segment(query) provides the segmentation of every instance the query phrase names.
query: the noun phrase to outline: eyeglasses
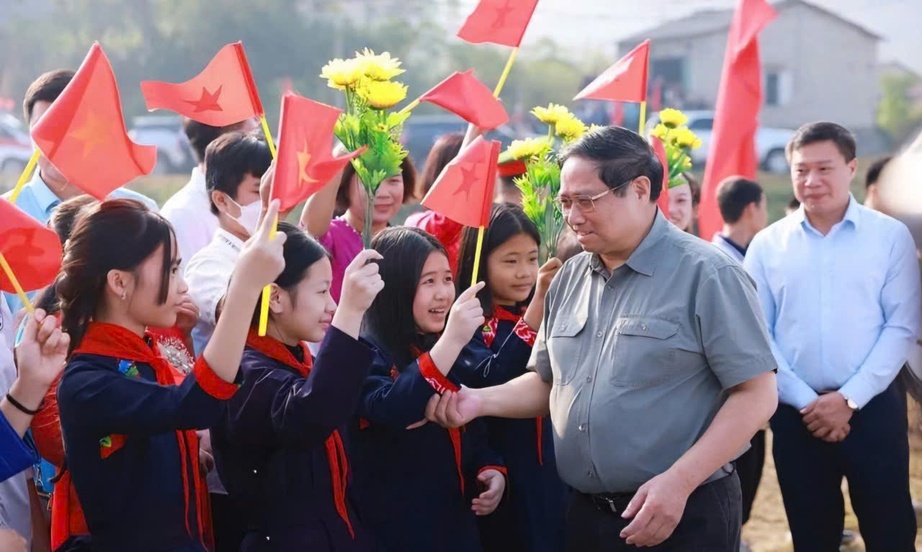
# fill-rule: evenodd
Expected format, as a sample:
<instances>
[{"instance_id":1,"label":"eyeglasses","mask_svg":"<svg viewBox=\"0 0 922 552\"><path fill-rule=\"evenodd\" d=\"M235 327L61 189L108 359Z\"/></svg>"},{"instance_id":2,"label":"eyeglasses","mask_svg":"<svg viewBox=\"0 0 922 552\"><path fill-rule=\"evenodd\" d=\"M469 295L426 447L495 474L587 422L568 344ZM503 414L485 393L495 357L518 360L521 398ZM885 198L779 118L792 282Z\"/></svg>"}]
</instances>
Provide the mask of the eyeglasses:
<instances>
[{"instance_id":1,"label":"eyeglasses","mask_svg":"<svg viewBox=\"0 0 922 552\"><path fill-rule=\"evenodd\" d=\"M607 194L617 191L634 180L634 177L613 188L608 189L593 196L586 195L560 196L554 199L554 203L562 213L566 215L572 210L574 206L583 214L591 213L595 211L595 201L603 197Z\"/></svg>"}]
</instances>

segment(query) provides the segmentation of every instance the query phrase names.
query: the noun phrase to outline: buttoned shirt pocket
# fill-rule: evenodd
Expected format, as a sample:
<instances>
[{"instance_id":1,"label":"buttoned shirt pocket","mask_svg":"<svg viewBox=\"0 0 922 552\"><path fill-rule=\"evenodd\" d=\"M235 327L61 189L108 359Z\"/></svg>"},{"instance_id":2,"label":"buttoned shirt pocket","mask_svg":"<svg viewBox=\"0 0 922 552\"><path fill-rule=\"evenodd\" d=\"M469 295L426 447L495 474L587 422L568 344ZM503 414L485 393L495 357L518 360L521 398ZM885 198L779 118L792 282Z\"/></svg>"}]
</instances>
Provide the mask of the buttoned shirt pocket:
<instances>
[{"instance_id":1,"label":"buttoned shirt pocket","mask_svg":"<svg viewBox=\"0 0 922 552\"><path fill-rule=\"evenodd\" d=\"M678 322L659 318L632 316L627 316L616 319L614 339L612 345L610 380L614 386L632 388L654 386L663 383L675 375L678 368L677 358L679 353L677 335L679 327Z\"/></svg>"},{"instance_id":2,"label":"buttoned shirt pocket","mask_svg":"<svg viewBox=\"0 0 922 552\"><path fill-rule=\"evenodd\" d=\"M585 330L588 314L584 309L580 309L571 315L559 318L552 324L548 340L548 346L554 385L565 385L571 382L576 375L585 355L585 349L590 345L584 342L587 334Z\"/></svg>"}]
</instances>

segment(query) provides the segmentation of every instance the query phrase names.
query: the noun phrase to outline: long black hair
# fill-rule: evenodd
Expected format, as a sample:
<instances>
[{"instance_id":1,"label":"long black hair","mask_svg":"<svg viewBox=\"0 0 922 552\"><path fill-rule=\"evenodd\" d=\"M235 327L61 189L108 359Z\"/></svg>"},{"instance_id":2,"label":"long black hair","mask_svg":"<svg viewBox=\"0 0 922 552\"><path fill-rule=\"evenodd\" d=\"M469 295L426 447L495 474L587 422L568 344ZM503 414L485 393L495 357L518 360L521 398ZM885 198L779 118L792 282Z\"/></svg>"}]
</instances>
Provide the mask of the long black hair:
<instances>
[{"instance_id":1,"label":"long black hair","mask_svg":"<svg viewBox=\"0 0 922 552\"><path fill-rule=\"evenodd\" d=\"M540 248L541 239L537 226L531 221L520 207L513 204L492 204L489 226L485 230L483 246L478 271L478 281L483 281L487 283L478 294L485 316L490 317L493 313L493 301L487 268L487 260L492 252L510 239L520 234L524 234L532 238ZM471 285L477 239L479 229L466 227L463 234L459 258L457 285L459 293ZM522 308L530 301L533 290L528 299L517 306Z\"/></svg>"},{"instance_id":2,"label":"long black hair","mask_svg":"<svg viewBox=\"0 0 922 552\"><path fill-rule=\"evenodd\" d=\"M431 348L438 336L419 334L413 314L413 305L418 285L426 260L434 251L449 257L444 247L436 238L422 230L410 227L392 227L382 231L372 240L372 248L380 253L384 259L379 261L381 276L385 284L385 291L378 294L365 316L365 330L378 344L392 355L399 366L407 365L413 358L410 348L415 347L424 352Z\"/></svg>"},{"instance_id":3,"label":"long black hair","mask_svg":"<svg viewBox=\"0 0 922 552\"><path fill-rule=\"evenodd\" d=\"M329 253L314 239L301 229L291 223L280 221L278 225L278 232L284 233L287 237L283 247L283 255L285 262L285 266L283 270L274 282L278 287L292 293L297 286L303 279L311 266L323 258L330 258ZM254 328L258 326L261 306L258 302L251 323Z\"/></svg>"},{"instance_id":4,"label":"long black hair","mask_svg":"<svg viewBox=\"0 0 922 552\"><path fill-rule=\"evenodd\" d=\"M128 199L106 200L94 207L78 221L67 243L61 270L54 284L62 316L62 329L71 335L69 354L80 345L88 323L92 320L102 301L109 271L114 270L133 271L159 247L164 246L158 303L163 305L168 297L173 258L172 245L174 234L170 223L160 215L151 211L140 202Z\"/></svg>"}]
</instances>

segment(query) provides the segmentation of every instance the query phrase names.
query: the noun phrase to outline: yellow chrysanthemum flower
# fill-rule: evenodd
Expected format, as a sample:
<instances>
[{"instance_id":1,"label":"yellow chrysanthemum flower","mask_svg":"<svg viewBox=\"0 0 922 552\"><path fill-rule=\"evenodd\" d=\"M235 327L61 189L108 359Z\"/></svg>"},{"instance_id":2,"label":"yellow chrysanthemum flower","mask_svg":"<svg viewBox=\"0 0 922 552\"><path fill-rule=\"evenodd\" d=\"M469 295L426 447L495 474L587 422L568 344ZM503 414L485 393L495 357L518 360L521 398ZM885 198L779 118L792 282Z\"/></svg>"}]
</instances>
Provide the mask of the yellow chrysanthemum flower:
<instances>
[{"instance_id":1,"label":"yellow chrysanthemum flower","mask_svg":"<svg viewBox=\"0 0 922 552\"><path fill-rule=\"evenodd\" d=\"M530 158L542 156L548 151L550 145L546 137L541 137L537 138L529 138L522 140L514 140L505 152L513 158L517 160L522 160Z\"/></svg>"},{"instance_id":2,"label":"yellow chrysanthemum flower","mask_svg":"<svg viewBox=\"0 0 922 552\"><path fill-rule=\"evenodd\" d=\"M670 108L667 108L660 111L659 116L661 122L668 127L675 128L687 123L687 116L679 110Z\"/></svg>"},{"instance_id":3,"label":"yellow chrysanthemum flower","mask_svg":"<svg viewBox=\"0 0 922 552\"><path fill-rule=\"evenodd\" d=\"M676 129L674 132L675 136L675 142L679 147L686 148L695 149L701 146L701 141L695 134L695 133L686 127Z\"/></svg>"},{"instance_id":4,"label":"yellow chrysanthemum flower","mask_svg":"<svg viewBox=\"0 0 922 552\"><path fill-rule=\"evenodd\" d=\"M367 48L360 52L356 52L355 60L364 75L368 78L375 81L386 81L406 71L400 68L401 62L396 58L392 58L388 52L377 54Z\"/></svg>"},{"instance_id":5,"label":"yellow chrysanthemum flower","mask_svg":"<svg viewBox=\"0 0 922 552\"><path fill-rule=\"evenodd\" d=\"M690 157L687 156L683 159L682 163L682 167L684 171L690 170L692 167L692 161Z\"/></svg>"},{"instance_id":6,"label":"yellow chrysanthemum flower","mask_svg":"<svg viewBox=\"0 0 922 552\"><path fill-rule=\"evenodd\" d=\"M551 125L555 125L560 119L568 116L572 116L568 109L562 105L550 103L547 108L541 107L535 107L531 112L538 120L545 124Z\"/></svg>"},{"instance_id":7,"label":"yellow chrysanthemum flower","mask_svg":"<svg viewBox=\"0 0 922 552\"><path fill-rule=\"evenodd\" d=\"M560 137L566 141L571 141L576 139L583 135L587 130L586 125L572 114L567 114L567 116L561 117L557 122L555 126L555 133Z\"/></svg>"},{"instance_id":8,"label":"yellow chrysanthemum flower","mask_svg":"<svg viewBox=\"0 0 922 552\"><path fill-rule=\"evenodd\" d=\"M334 59L322 68L321 77L328 79L328 86L332 88L341 90L355 85L363 75L363 70L354 59L347 60L339 59Z\"/></svg>"},{"instance_id":9,"label":"yellow chrysanthemum flower","mask_svg":"<svg viewBox=\"0 0 922 552\"><path fill-rule=\"evenodd\" d=\"M356 90L359 96L367 102L369 106L378 109L386 109L392 107L404 99L407 94L407 86L398 82L388 81L364 80Z\"/></svg>"},{"instance_id":10,"label":"yellow chrysanthemum flower","mask_svg":"<svg viewBox=\"0 0 922 552\"><path fill-rule=\"evenodd\" d=\"M670 133L670 129L663 124L659 123L653 128L652 135L658 138L664 142L664 143L668 141Z\"/></svg>"}]
</instances>

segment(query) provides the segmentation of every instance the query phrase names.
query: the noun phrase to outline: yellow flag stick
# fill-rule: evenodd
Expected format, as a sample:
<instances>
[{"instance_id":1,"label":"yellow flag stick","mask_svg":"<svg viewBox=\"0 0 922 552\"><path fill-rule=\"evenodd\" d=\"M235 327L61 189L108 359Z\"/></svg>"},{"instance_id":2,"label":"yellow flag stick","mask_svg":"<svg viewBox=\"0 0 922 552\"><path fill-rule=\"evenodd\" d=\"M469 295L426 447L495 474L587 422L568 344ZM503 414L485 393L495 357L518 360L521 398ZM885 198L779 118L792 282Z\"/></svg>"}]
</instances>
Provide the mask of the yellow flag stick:
<instances>
[{"instance_id":1,"label":"yellow flag stick","mask_svg":"<svg viewBox=\"0 0 922 552\"><path fill-rule=\"evenodd\" d=\"M273 159L275 159L277 155L276 147L274 143L268 123L265 115L263 114L260 118L262 128L267 141L268 146Z\"/></svg>"},{"instance_id":2,"label":"yellow flag stick","mask_svg":"<svg viewBox=\"0 0 922 552\"><path fill-rule=\"evenodd\" d=\"M10 203L16 204L15 203L24 186L30 179L34 170L40 155L40 150L35 149L9 198Z\"/></svg>"},{"instance_id":3,"label":"yellow flag stick","mask_svg":"<svg viewBox=\"0 0 922 552\"><path fill-rule=\"evenodd\" d=\"M0 252L0 265L13 286L21 302L29 314L34 314L34 308L7 261L4 255Z\"/></svg>"},{"instance_id":4,"label":"yellow flag stick","mask_svg":"<svg viewBox=\"0 0 922 552\"><path fill-rule=\"evenodd\" d=\"M263 288L262 292L258 333L259 336L265 336L267 331L269 302L271 298L271 286L268 285ZM277 152L265 114L261 115L261 126L266 137L268 146L273 159L277 157ZM270 235L270 239L274 238L277 228L278 222L278 218L276 215Z\"/></svg>"},{"instance_id":5,"label":"yellow flag stick","mask_svg":"<svg viewBox=\"0 0 922 552\"><path fill-rule=\"evenodd\" d=\"M646 101L642 101L640 104L639 129L638 132L641 136L644 136L644 132L646 120Z\"/></svg>"},{"instance_id":6,"label":"yellow flag stick","mask_svg":"<svg viewBox=\"0 0 922 552\"><path fill-rule=\"evenodd\" d=\"M498 82L493 92L494 98L499 98L502 90L508 78L517 56L519 48L515 47L511 52L509 57ZM476 284L478 280L478 275L485 229L484 226L480 226L478 232L478 236L475 250L475 254L472 273L472 286ZM471 132L473 125L469 125L468 136L472 136ZM465 142L468 141L466 136Z\"/></svg>"},{"instance_id":7,"label":"yellow flag stick","mask_svg":"<svg viewBox=\"0 0 922 552\"><path fill-rule=\"evenodd\" d=\"M520 47L515 47L511 52L503 71L493 93L494 97L498 98L507 80L516 59Z\"/></svg>"},{"instance_id":8,"label":"yellow flag stick","mask_svg":"<svg viewBox=\"0 0 922 552\"><path fill-rule=\"evenodd\" d=\"M475 249L475 258L473 266L471 287L477 283L479 274L479 267L485 228L484 226L480 226L478 230L478 237Z\"/></svg>"},{"instance_id":9,"label":"yellow flag stick","mask_svg":"<svg viewBox=\"0 0 922 552\"><path fill-rule=\"evenodd\" d=\"M403 108L398 112L398 115L402 115L412 110L416 107L421 103L421 99L417 99L412 102Z\"/></svg>"}]
</instances>

